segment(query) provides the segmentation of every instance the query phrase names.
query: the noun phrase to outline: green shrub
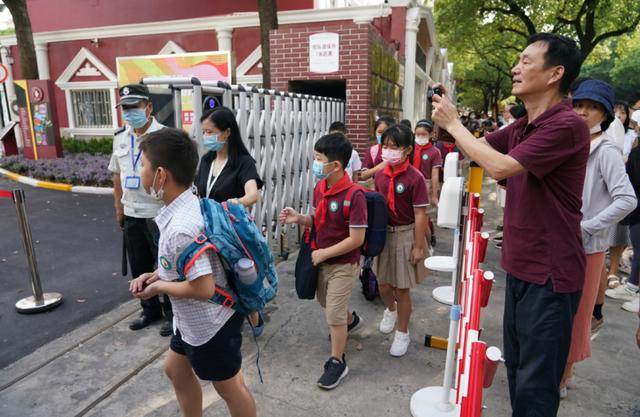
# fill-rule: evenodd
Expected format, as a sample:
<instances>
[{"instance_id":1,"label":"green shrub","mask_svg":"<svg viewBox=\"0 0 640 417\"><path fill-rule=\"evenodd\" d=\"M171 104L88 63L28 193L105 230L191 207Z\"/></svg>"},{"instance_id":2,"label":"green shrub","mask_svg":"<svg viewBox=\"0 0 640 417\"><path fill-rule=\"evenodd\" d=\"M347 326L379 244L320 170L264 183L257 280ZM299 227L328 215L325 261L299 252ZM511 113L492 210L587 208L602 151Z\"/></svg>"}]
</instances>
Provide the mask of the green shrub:
<instances>
[{"instance_id":1,"label":"green shrub","mask_svg":"<svg viewBox=\"0 0 640 417\"><path fill-rule=\"evenodd\" d=\"M93 138L88 140L84 139L66 138L62 137L62 142L63 152L74 154L83 153L87 153L93 155L112 155L113 138L111 137Z\"/></svg>"}]
</instances>

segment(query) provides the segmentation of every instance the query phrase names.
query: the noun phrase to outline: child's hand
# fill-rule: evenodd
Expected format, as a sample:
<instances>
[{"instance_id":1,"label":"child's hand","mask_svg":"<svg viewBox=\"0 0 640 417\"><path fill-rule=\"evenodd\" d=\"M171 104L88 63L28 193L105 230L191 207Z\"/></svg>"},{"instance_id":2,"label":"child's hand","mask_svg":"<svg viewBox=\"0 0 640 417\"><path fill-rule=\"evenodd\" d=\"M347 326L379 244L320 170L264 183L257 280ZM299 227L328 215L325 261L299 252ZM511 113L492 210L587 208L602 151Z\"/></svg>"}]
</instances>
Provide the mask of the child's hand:
<instances>
[{"instance_id":1,"label":"child's hand","mask_svg":"<svg viewBox=\"0 0 640 417\"><path fill-rule=\"evenodd\" d=\"M435 208L437 208L439 204L439 200L437 196L432 196L431 203Z\"/></svg>"},{"instance_id":2,"label":"child's hand","mask_svg":"<svg viewBox=\"0 0 640 417\"><path fill-rule=\"evenodd\" d=\"M290 207L286 207L280 212L279 221L283 224L293 224L298 223L299 215L294 209Z\"/></svg>"},{"instance_id":3,"label":"child's hand","mask_svg":"<svg viewBox=\"0 0 640 417\"><path fill-rule=\"evenodd\" d=\"M312 261L314 266L318 266L322 262L326 261L327 258L325 249L319 249L312 252Z\"/></svg>"},{"instance_id":4,"label":"child's hand","mask_svg":"<svg viewBox=\"0 0 640 417\"><path fill-rule=\"evenodd\" d=\"M420 262L425 259L426 255L426 249L423 247L421 248L414 246L411 251L411 258L410 260L411 264L416 265Z\"/></svg>"},{"instance_id":5,"label":"child's hand","mask_svg":"<svg viewBox=\"0 0 640 417\"><path fill-rule=\"evenodd\" d=\"M157 282L153 282L142 289L141 291L133 293L134 297L139 299L146 300L151 298L159 294L160 293L159 289L160 285L161 284Z\"/></svg>"},{"instance_id":6,"label":"child's hand","mask_svg":"<svg viewBox=\"0 0 640 417\"><path fill-rule=\"evenodd\" d=\"M157 272L153 272L151 273L145 273L130 282L129 290L134 294L138 292L142 291L145 286L151 284L159 279Z\"/></svg>"}]
</instances>

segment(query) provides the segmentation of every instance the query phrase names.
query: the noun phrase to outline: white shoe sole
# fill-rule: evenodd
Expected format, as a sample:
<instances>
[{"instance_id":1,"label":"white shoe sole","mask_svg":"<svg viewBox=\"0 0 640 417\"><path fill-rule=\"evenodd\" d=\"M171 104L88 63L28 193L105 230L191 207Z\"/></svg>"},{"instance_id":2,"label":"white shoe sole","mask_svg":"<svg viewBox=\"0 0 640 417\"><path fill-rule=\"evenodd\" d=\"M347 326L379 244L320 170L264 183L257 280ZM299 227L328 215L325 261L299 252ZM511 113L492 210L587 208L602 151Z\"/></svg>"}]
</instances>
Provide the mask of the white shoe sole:
<instances>
[{"instance_id":1,"label":"white shoe sole","mask_svg":"<svg viewBox=\"0 0 640 417\"><path fill-rule=\"evenodd\" d=\"M624 310L629 312L636 313L636 315L639 311L637 308L633 308L636 306L627 305L629 304L625 303L620 307Z\"/></svg>"},{"instance_id":2,"label":"white shoe sole","mask_svg":"<svg viewBox=\"0 0 640 417\"><path fill-rule=\"evenodd\" d=\"M349 368L346 365L345 369L337 381L333 384L329 386L325 386L318 383L318 387L319 387L324 390L329 390L333 389L338 386L341 381L344 377L346 377L349 372Z\"/></svg>"},{"instance_id":3,"label":"white shoe sole","mask_svg":"<svg viewBox=\"0 0 640 417\"><path fill-rule=\"evenodd\" d=\"M401 357L403 356L407 353L408 349L408 345L407 348L403 351L405 352L399 353L395 353L390 350L390 355L394 357Z\"/></svg>"},{"instance_id":4,"label":"white shoe sole","mask_svg":"<svg viewBox=\"0 0 640 417\"><path fill-rule=\"evenodd\" d=\"M605 293L605 295L609 298L622 301L631 301L638 295L628 294L630 295L622 294L617 294L613 295L607 294L608 289Z\"/></svg>"}]
</instances>

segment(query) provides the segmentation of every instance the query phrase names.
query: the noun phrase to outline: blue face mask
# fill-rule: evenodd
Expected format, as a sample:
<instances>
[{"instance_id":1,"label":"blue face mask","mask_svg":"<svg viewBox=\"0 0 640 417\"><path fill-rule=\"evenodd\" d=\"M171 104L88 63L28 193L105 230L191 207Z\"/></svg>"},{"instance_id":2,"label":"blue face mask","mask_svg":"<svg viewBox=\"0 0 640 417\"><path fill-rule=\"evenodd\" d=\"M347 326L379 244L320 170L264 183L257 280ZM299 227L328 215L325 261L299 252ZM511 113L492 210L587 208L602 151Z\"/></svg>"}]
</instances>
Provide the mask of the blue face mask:
<instances>
[{"instance_id":1,"label":"blue face mask","mask_svg":"<svg viewBox=\"0 0 640 417\"><path fill-rule=\"evenodd\" d=\"M312 170L315 177L320 180L325 179L330 175L326 173L324 173L324 168L326 164L316 160L314 160Z\"/></svg>"},{"instance_id":2,"label":"blue face mask","mask_svg":"<svg viewBox=\"0 0 640 417\"><path fill-rule=\"evenodd\" d=\"M381 144L382 142L382 135L380 134L376 134L376 140L378 144Z\"/></svg>"},{"instance_id":3,"label":"blue face mask","mask_svg":"<svg viewBox=\"0 0 640 417\"><path fill-rule=\"evenodd\" d=\"M146 109L131 109L123 111L123 118L125 122L135 129L141 128L148 122L148 118L146 114Z\"/></svg>"},{"instance_id":4,"label":"blue face mask","mask_svg":"<svg viewBox=\"0 0 640 417\"><path fill-rule=\"evenodd\" d=\"M218 135L213 134L215 135L207 136L203 136L203 144L206 149L210 151L219 151L224 146L225 142L221 141L219 141L218 136Z\"/></svg>"}]
</instances>

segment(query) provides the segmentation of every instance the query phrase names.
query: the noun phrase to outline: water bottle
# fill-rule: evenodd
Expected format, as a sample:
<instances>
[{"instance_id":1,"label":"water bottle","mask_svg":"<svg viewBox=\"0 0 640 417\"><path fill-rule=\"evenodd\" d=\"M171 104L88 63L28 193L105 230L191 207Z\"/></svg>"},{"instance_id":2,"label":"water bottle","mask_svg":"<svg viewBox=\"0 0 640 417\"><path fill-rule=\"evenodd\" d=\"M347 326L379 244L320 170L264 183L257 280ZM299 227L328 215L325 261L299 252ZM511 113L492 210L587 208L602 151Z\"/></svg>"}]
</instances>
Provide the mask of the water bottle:
<instances>
[{"instance_id":1,"label":"water bottle","mask_svg":"<svg viewBox=\"0 0 640 417\"><path fill-rule=\"evenodd\" d=\"M246 258L241 258L235 265L234 269L237 274L240 281L245 285L252 285L256 281L257 277L257 272L255 268L254 262L250 259Z\"/></svg>"}]
</instances>

